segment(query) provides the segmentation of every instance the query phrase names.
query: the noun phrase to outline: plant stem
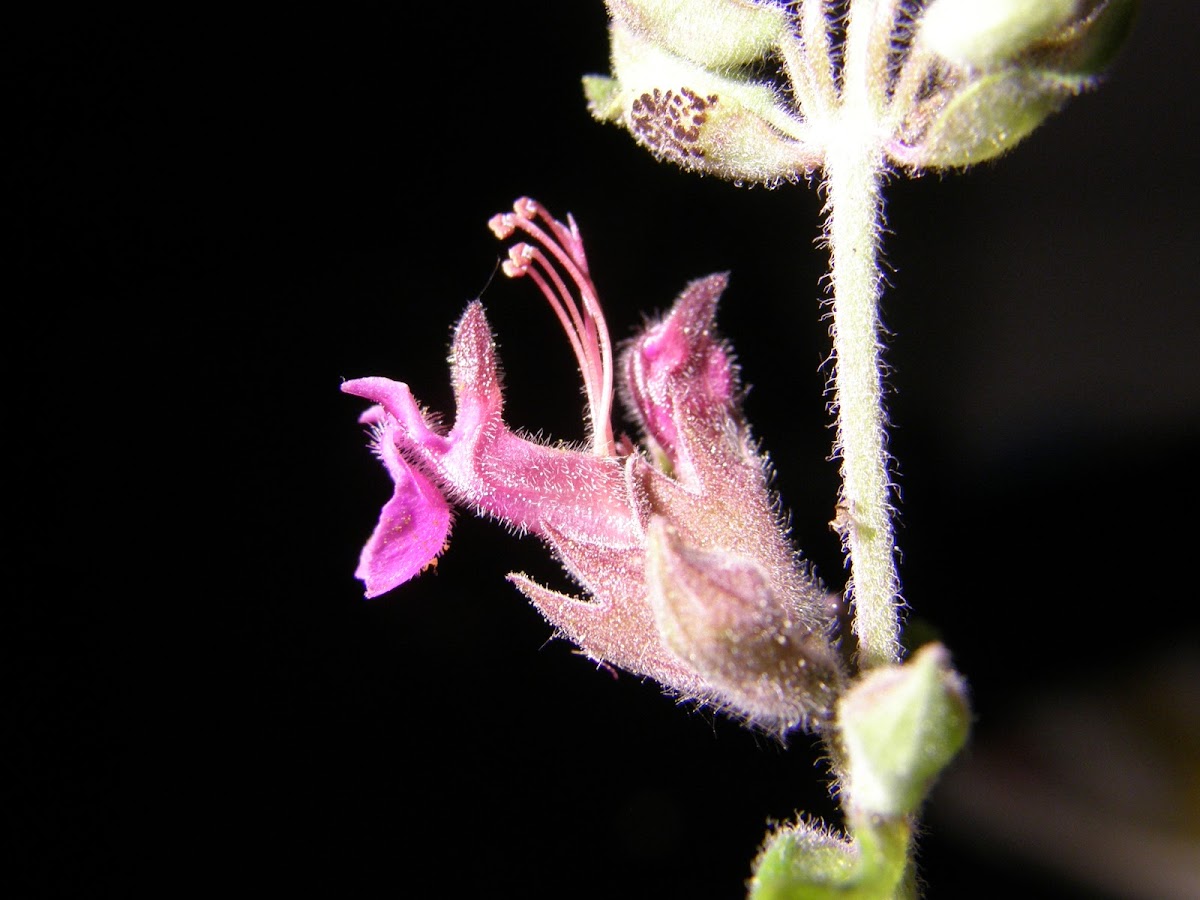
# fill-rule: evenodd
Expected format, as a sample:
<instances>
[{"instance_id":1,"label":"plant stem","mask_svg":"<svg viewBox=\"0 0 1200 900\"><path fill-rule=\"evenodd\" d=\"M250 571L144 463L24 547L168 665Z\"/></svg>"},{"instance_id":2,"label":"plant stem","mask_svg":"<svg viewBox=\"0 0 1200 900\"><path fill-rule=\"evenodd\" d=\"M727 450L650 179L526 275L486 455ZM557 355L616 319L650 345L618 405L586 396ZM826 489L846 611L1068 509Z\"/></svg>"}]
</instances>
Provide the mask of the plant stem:
<instances>
[{"instance_id":1,"label":"plant stem","mask_svg":"<svg viewBox=\"0 0 1200 900\"><path fill-rule=\"evenodd\" d=\"M878 302L881 291L879 226L882 220L881 190L882 156L878 135L878 99L869 51L873 3L852 4L847 39L841 101L834 120L825 163L826 233L831 255L834 372L833 385L837 424L836 451L842 456L839 524L850 570L847 594L853 605L859 664L865 669L899 660L898 578L895 567L888 457L886 444Z\"/></svg>"}]
</instances>

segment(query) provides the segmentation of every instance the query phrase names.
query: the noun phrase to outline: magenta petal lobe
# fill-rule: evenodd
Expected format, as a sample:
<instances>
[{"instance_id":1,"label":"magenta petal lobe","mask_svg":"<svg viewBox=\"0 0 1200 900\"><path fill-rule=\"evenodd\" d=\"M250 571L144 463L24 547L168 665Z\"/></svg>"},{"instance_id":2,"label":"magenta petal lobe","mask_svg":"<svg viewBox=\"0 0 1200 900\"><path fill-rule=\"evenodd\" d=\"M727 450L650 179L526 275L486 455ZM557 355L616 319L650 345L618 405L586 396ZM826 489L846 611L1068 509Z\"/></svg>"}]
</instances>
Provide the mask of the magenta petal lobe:
<instances>
[{"instance_id":1,"label":"magenta petal lobe","mask_svg":"<svg viewBox=\"0 0 1200 900\"><path fill-rule=\"evenodd\" d=\"M434 563L446 546L452 519L451 507L439 490L423 473L410 467L392 471L396 482L393 496L383 508L377 526L363 549L355 576L365 583L367 598L374 598L409 580Z\"/></svg>"}]
</instances>

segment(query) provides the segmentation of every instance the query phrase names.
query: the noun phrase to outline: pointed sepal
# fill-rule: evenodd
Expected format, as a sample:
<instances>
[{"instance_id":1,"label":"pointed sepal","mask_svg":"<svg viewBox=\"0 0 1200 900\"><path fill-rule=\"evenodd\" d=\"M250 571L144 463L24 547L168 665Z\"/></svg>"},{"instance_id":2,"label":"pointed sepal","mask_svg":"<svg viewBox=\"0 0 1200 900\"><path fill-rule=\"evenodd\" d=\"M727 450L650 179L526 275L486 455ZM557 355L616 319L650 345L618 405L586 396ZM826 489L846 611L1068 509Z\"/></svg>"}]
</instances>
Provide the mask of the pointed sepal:
<instances>
[{"instance_id":1,"label":"pointed sepal","mask_svg":"<svg viewBox=\"0 0 1200 900\"><path fill-rule=\"evenodd\" d=\"M772 588L770 576L758 561L723 549L702 550L685 544L679 531L659 515L649 523L646 574L649 600L663 643L720 691L718 701L767 729L783 733L799 725L819 726L829 715L841 681L837 655L824 633L807 625Z\"/></svg>"}]
</instances>

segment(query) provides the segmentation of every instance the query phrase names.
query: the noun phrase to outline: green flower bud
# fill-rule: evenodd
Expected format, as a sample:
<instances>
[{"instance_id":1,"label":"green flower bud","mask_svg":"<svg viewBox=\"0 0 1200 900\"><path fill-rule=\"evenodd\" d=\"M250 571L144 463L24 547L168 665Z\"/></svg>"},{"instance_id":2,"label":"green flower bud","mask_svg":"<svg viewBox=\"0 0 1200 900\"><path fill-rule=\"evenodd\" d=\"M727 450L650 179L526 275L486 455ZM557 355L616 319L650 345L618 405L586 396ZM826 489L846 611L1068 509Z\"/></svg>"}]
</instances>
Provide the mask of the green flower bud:
<instances>
[{"instance_id":1,"label":"green flower bud","mask_svg":"<svg viewBox=\"0 0 1200 900\"><path fill-rule=\"evenodd\" d=\"M1017 144L1073 96L1094 85L1130 31L1138 0L934 0L919 23L912 51L899 78L902 85L922 84L920 91L897 91L911 101L887 153L901 165L923 168L961 167L994 158Z\"/></svg>"},{"instance_id":2,"label":"green flower bud","mask_svg":"<svg viewBox=\"0 0 1200 900\"><path fill-rule=\"evenodd\" d=\"M748 0L607 0L609 15L667 51L708 68L723 69L751 64L769 54L789 32L788 13L780 6Z\"/></svg>"},{"instance_id":3,"label":"green flower bud","mask_svg":"<svg viewBox=\"0 0 1200 900\"><path fill-rule=\"evenodd\" d=\"M1076 17L1082 4L1077 0L933 0L919 21L918 39L928 51L958 66L985 69L1010 60L1037 42L1053 36Z\"/></svg>"},{"instance_id":4,"label":"green flower bud","mask_svg":"<svg viewBox=\"0 0 1200 900\"><path fill-rule=\"evenodd\" d=\"M905 880L910 831L907 820L867 822L855 831L853 840L848 841L823 828L803 822L778 830L769 836L755 863L754 874L749 886L749 900L892 900L915 895L906 889Z\"/></svg>"},{"instance_id":5,"label":"green flower bud","mask_svg":"<svg viewBox=\"0 0 1200 900\"><path fill-rule=\"evenodd\" d=\"M1098 76L1108 67L1131 31L1138 7L1138 0L1106 0L1099 2L1092 1L1089 14L1075 20L1053 37L1040 44L1031 55L1032 61L1042 69L1070 78L1086 79L1085 86L1090 86L1095 80L1089 76Z\"/></svg>"},{"instance_id":6,"label":"green flower bud","mask_svg":"<svg viewBox=\"0 0 1200 900\"><path fill-rule=\"evenodd\" d=\"M929 53L956 67L971 69L992 69L1026 55L1026 67L1083 75L1100 73L1129 33L1138 0L934 0L919 21L916 42L922 52Z\"/></svg>"},{"instance_id":7,"label":"green flower bud","mask_svg":"<svg viewBox=\"0 0 1200 900\"><path fill-rule=\"evenodd\" d=\"M811 141L811 127L791 114L774 89L764 84L725 77L665 50L616 19L611 25L612 79L592 76L583 80L593 115L601 121L619 121L652 153L688 169L736 181L771 185L810 174L821 163L821 155Z\"/></svg>"},{"instance_id":8,"label":"green flower bud","mask_svg":"<svg viewBox=\"0 0 1200 900\"><path fill-rule=\"evenodd\" d=\"M901 164L930 168L946 168L966 166L999 156L1025 138L1079 90L1072 82L1043 73L1022 71L1014 68L966 81L961 88L926 100L904 124L899 140L889 145L889 153Z\"/></svg>"},{"instance_id":9,"label":"green flower bud","mask_svg":"<svg viewBox=\"0 0 1200 900\"><path fill-rule=\"evenodd\" d=\"M966 741L970 717L965 686L960 676L949 667L948 652L939 644L930 644L921 649L906 665L875 668L844 694L838 705L838 720L847 758L849 804L858 817L877 816L893 819L916 812L933 781Z\"/></svg>"},{"instance_id":10,"label":"green flower bud","mask_svg":"<svg viewBox=\"0 0 1200 900\"><path fill-rule=\"evenodd\" d=\"M845 896L844 887L853 880L857 866L857 860L852 844L825 829L801 822L793 826L778 830L769 836L755 863L755 873L750 885L749 900L790 900L794 898Z\"/></svg>"}]
</instances>

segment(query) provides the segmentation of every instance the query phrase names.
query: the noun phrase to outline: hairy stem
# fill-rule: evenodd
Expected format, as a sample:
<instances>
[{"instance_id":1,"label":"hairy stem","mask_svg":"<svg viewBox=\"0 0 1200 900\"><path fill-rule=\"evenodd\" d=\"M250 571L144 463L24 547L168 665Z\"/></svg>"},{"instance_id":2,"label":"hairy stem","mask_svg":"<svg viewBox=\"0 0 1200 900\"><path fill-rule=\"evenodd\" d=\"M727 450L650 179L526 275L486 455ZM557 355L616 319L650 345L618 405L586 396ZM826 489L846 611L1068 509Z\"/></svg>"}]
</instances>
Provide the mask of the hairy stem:
<instances>
[{"instance_id":1,"label":"hairy stem","mask_svg":"<svg viewBox=\"0 0 1200 900\"><path fill-rule=\"evenodd\" d=\"M881 289L879 227L883 217L880 184L883 163L878 128L878 91L873 87L881 73L871 71L872 57L867 51L872 36L873 2L852 3L848 26L842 96L825 161L826 234L831 254L834 371L833 384L837 423L836 448L843 460L839 523L851 572L847 594L852 603L860 666L868 668L899 660L898 579L895 566L888 456L886 445L878 303Z\"/></svg>"}]
</instances>

